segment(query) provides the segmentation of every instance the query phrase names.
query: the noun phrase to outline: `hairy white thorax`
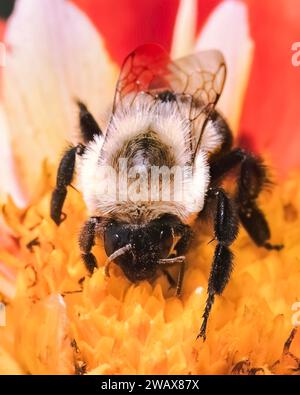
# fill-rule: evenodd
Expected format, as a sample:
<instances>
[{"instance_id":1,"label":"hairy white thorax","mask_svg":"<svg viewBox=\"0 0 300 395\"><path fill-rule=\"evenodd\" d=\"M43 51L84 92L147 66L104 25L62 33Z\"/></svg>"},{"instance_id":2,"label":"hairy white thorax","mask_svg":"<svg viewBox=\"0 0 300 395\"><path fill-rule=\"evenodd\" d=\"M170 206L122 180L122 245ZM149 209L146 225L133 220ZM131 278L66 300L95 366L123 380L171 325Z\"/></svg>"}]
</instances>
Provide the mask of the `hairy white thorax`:
<instances>
[{"instance_id":1,"label":"hairy white thorax","mask_svg":"<svg viewBox=\"0 0 300 395\"><path fill-rule=\"evenodd\" d=\"M77 164L79 187L82 192L90 215L99 216L115 217L122 221L136 223L141 223L154 219L163 214L168 213L176 215L185 223L190 223L202 209L209 182L208 155L221 145L222 139L211 121L207 122L196 157L193 159L193 148L195 141L192 123L189 118L188 109L182 102L179 107L177 100L164 102L144 93L140 93L134 97L129 95L117 106L110 120L103 136L98 136L88 145L82 158L78 157ZM153 166L161 169L168 168L173 175L170 182L172 193L163 195L161 181L158 187L160 193L154 199L150 192L154 172L150 171ZM139 174L138 180L130 177L130 172ZM139 193L133 191L136 184ZM141 187L142 180L146 188Z\"/></svg>"}]
</instances>

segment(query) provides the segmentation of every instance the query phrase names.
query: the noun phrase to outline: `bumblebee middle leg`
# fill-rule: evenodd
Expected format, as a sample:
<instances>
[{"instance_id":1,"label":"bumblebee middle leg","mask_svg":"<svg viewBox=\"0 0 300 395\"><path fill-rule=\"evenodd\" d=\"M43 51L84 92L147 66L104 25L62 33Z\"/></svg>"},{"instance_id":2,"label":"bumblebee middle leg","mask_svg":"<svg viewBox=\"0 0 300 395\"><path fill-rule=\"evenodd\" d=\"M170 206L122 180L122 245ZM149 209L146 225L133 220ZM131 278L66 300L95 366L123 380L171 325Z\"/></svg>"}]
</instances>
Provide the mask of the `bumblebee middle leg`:
<instances>
[{"instance_id":1,"label":"bumblebee middle leg","mask_svg":"<svg viewBox=\"0 0 300 395\"><path fill-rule=\"evenodd\" d=\"M222 188L209 188L207 199L207 204L213 205L214 211L214 232L215 238L218 242L215 251L209 278L207 291L208 295L204 312L202 317L203 321L198 337L202 337L205 341L207 324L210 312L215 299L215 295L221 295L230 277L233 265L233 255L229 247L236 238L238 231L238 220L235 208L234 203L226 194Z\"/></svg>"},{"instance_id":2,"label":"bumblebee middle leg","mask_svg":"<svg viewBox=\"0 0 300 395\"><path fill-rule=\"evenodd\" d=\"M278 250L282 248L282 245L274 245L269 242L271 235L270 229L264 214L258 206L256 201L263 188L268 182L266 167L261 160L240 148L236 148L215 162L211 163L211 185L217 185L224 176L233 168L240 166L240 173L238 179L238 184L236 194L236 201L238 208L239 217L242 224L256 245L269 249L274 249Z\"/></svg>"},{"instance_id":3,"label":"bumblebee middle leg","mask_svg":"<svg viewBox=\"0 0 300 395\"><path fill-rule=\"evenodd\" d=\"M77 102L79 109L79 121L80 125L81 135L85 144L87 144L94 139L94 137L98 135L102 136L102 132L94 117L93 116L89 111L85 104L78 100Z\"/></svg>"},{"instance_id":4,"label":"bumblebee middle leg","mask_svg":"<svg viewBox=\"0 0 300 395\"><path fill-rule=\"evenodd\" d=\"M64 154L60 162L59 167L57 173L56 186L52 194L50 206L50 215L54 222L58 225L65 219L65 214L62 213L63 206L67 193L67 186L71 184L73 178L75 167L76 154L82 155L85 147L81 143L77 146L73 146L68 149Z\"/></svg>"},{"instance_id":5,"label":"bumblebee middle leg","mask_svg":"<svg viewBox=\"0 0 300 395\"><path fill-rule=\"evenodd\" d=\"M50 212L50 216L58 226L65 218L65 216L62 212L63 205L67 194L67 186L71 184L73 178L75 167L76 154L81 155L84 153L85 145L79 143L77 146L73 146L68 149L63 156L60 162L57 174L56 187L52 194ZM94 139L95 135L102 135L102 132L96 121L85 105L81 102L77 101L79 108L79 120L81 133L84 144L87 144Z\"/></svg>"}]
</instances>

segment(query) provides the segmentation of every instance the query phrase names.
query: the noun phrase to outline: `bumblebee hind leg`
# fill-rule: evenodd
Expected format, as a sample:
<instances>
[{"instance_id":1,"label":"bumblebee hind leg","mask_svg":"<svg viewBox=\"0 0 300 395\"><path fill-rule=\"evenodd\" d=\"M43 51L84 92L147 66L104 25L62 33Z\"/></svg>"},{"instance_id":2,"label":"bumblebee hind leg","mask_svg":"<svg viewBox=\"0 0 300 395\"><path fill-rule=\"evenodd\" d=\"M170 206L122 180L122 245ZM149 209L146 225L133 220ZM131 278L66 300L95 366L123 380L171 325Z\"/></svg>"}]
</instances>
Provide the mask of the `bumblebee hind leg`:
<instances>
[{"instance_id":1,"label":"bumblebee hind leg","mask_svg":"<svg viewBox=\"0 0 300 395\"><path fill-rule=\"evenodd\" d=\"M239 210L238 210L240 221L252 239L256 244L269 250L278 250L282 249L283 245L275 244L270 243L271 234L269 226L264 214L257 204L256 200L263 188L268 183L268 179L265 167L261 160L258 159L250 155L241 163L240 175L238 181L238 187L236 196L236 200Z\"/></svg>"},{"instance_id":2,"label":"bumblebee hind leg","mask_svg":"<svg viewBox=\"0 0 300 395\"><path fill-rule=\"evenodd\" d=\"M264 214L257 204L257 199L263 189L269 182L266 167L260 159L240 148L235 148L217 161L211 163L210 171L211 177L211 185L218 185L222 179L226 176L229 171L239 166L238 184L235 198L238 209L238 214L242 224L251 238L256 244L269 250L272 249L279 250L284 246L275 244L275 246L269 242L271 235L270 229Z\"/></svg>"}]
</instances>

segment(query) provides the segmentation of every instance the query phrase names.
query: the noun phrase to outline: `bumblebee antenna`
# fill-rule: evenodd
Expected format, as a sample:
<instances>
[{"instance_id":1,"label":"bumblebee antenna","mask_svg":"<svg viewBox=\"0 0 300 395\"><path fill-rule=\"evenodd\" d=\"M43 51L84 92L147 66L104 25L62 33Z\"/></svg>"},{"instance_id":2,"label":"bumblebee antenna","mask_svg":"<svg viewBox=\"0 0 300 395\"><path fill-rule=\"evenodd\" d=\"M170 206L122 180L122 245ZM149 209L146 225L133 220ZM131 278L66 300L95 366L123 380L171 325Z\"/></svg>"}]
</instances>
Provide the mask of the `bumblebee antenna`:
<instances>
[{"instance_id":1,"label":"bumblebee antenna","mask_svg":"<svg viewBox=\"0 0 300 395\"><path fill-rule=\"evenodd\" d=\"M185 261L185 256L178 256L173 258L169 258L159 259L158 261L159 265L175 265L181 263Z\"/></svg>"},{"instance_id":2,"label":"bumblebee antenna","mask_svg":"<svg viewBox=\"0 0 300 395\"><path fill-rule=\"evenodd\" d=\"M126 252L131 250L132 249L132 245L130 244L128 244L120 248L111 254L106 260L104 269L105 271L105 275L108 277L110 277L109 269L112 262L113 261L117 258L122 255Z\"/></svg>"}]
</instances>

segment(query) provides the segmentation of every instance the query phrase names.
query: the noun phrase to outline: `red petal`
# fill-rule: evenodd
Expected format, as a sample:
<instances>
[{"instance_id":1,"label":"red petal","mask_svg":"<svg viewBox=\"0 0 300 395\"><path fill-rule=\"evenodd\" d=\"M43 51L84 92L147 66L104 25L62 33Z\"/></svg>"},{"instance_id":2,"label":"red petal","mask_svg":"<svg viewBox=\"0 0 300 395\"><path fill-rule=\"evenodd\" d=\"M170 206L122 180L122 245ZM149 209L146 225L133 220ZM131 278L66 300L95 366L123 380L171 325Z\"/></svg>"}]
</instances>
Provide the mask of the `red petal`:
<instances>
[{"instance_id":1,"label":"red petal","mask_svg":"<svg viewBox=\"0 0 300 395\"><path fill-rule=\"evenodd\" d=\"M94 0L73 0L90 18L104 38L107 47L112 57L120 64L129 53L138 46L148 42L156 42L162 45L169 50L171 45L173 29L179 2L178 0L124 0L120 1Z\"/></svg>"},{"instance_id":2,"label":"red petal","mask_svg":"<svg viewBox=\"0 0 300 395\"><path fill-rule=\"evenodd\" d=\"M247 0L249 5L251 33L256 45L253 67L250 77L250 82L245 103L241 126L242 138L247 139L255 150L259 152L269 151L276 165L281 173L286 173L291 167L300 166L300 150L299 117L300 107L299 98L300 76L300 67L294 67L291 62L292 53L291 48L293 42L300 41L300 13L299 0L277 0L275 7L273 0L258 1L254 0Z\"/></svg>"},{"instance_id":3,"label":"red petal","mask_svg":"<svg viewBox=\"0 0 300 395\"><path fill-rule=\"evenodd\" d=\"M135 48L147 42L156 42L162 45L169 51L172 43L173 30L179 4L179 0L123 0L118 2L103 0L71 0L77 5L87 14L103 36L107 47L112 57L121 65L125 57ZM200 11L198 13L198 31L208 16L215 6L223 0L198 0L198 6Z\"/></svg>"},{"instance_id":4,"label":"red petal","mask_svg":"<svg viewBox=\"0 0 300 395\"><path fill-rule=\"evenodd\" d=\"M0 19L0 40L4 39L3 38L5 28L5 24L6 25L4 21Z\"/></svg>"},{"instance_id":5,"label":"red petal","mask_svg":"<svg viewBox=\"0 0 300 395\"><path fill-rule=\"evenodd\" d=\"M198 33L199 33L206 20L210 14L217 5L223 1L221 0L198 0L198 6L197 25L197 29Z\"/></svg>"}]
</instances>

